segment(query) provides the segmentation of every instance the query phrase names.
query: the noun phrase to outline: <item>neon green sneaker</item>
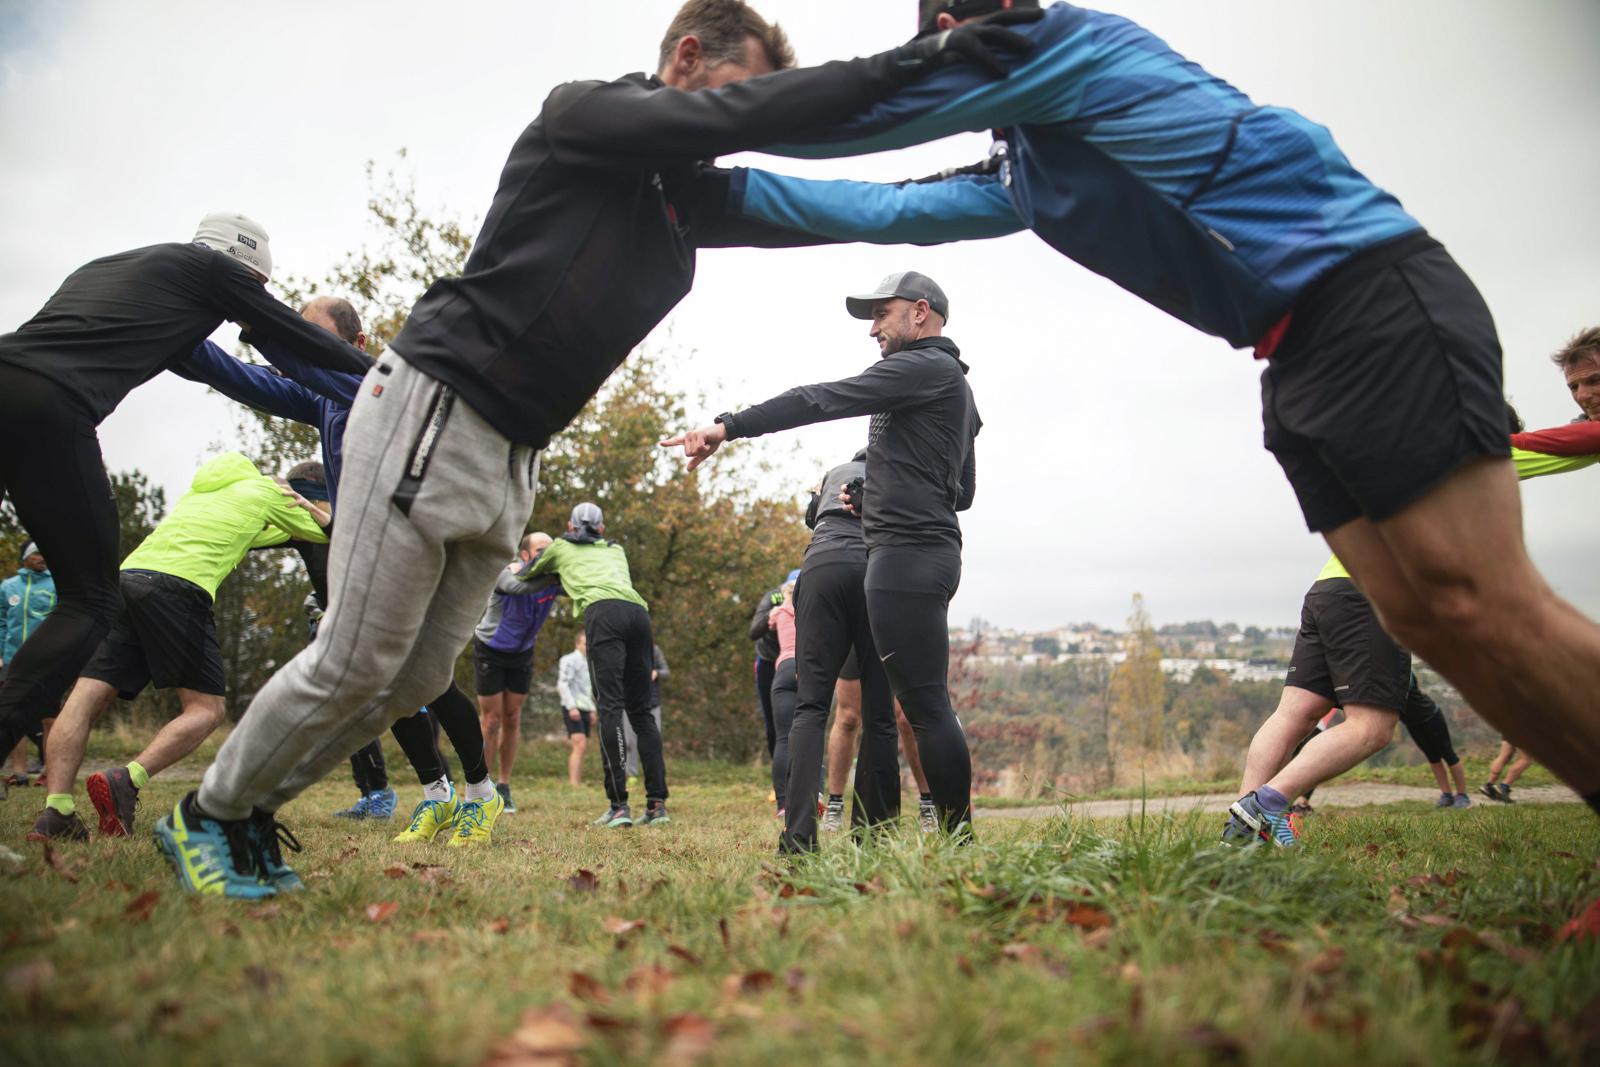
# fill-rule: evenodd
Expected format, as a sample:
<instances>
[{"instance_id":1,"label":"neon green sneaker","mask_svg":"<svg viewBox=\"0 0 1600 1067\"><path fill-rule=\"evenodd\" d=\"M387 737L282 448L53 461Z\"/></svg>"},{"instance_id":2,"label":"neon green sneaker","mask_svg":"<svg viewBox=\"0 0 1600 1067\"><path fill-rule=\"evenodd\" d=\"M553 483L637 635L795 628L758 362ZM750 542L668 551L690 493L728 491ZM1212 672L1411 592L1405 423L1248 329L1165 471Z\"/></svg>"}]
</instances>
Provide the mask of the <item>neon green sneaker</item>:
<instances>
[{"instance_id":1,"label":"neon green sneaker","mask_svg":"<svg viewBox=\"0 0 1600 1067\"><path fill-rule=\"evenodd\" d=\"M451 799L444 801L423 800L416 807L409 827L392 840L396 843L430 843L442 832L453 830L460 816L462 805L459 794L452 793Z\"/></svg>"},{"instance_id":2,"label":"neon green sneaker","mask_svg":"<svg viewBox=\"0 0 1600 1067\"><path fill-rule=\"evenodd\" d=\"M506 807L503 798L497 794L490 799L481 801L466 801L462 803L454 831L448 842L449 848L471 847L490 844L492 828Z\"/></svg>"}]
</instances>

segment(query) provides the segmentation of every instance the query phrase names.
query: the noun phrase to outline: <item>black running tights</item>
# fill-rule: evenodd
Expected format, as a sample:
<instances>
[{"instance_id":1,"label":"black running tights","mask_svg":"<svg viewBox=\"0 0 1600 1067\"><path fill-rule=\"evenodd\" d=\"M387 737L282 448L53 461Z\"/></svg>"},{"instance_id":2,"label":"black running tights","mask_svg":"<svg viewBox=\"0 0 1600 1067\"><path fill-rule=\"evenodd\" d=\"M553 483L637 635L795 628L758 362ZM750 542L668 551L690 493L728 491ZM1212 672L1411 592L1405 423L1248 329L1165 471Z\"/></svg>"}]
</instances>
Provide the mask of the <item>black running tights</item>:
<instances>
[{"instance_id":1,"label":"black running tights","mask_svg":"<svg viewBox=\"0 0 1600 1067\"><path fill-rule=\"evenodd\" d=\"M778 809L783 811L787 805L787 787L790 767L789 742L791 728L794 720L797 697L797 681L794 657L789 657L778 663L775 670L771 693L772 714L775 726L775 743L772 755L771 772L773 787Z\"/></svg>"},{"instance_id":2,"label":"black running tights","mask_svg":"<svg viewBox=\"0 0 1600 1067\"><path fill-rule=\"evenodd\" d=\"M755 683L759 702L762 711L767 751L770 760L774 753L776 742L776 734L771 697L771 690L775 667L774 662L757 657L754 666Z\"/></svg>"},{"instance_id":3,"label":"black running tights","mask_svg":"<svg viewBox=\"0 0 1600 1067\"><path fill-rule=\"evenodd\" d=\"M434 721L443 729L462 762L463 779L469 784L479 783L488 777L481 726L476 707L455 682L446 691L427 704L427 713L406 717L395 722L390 731L401 746L422 784L426 785L448 775L448 767L438 747L434 730Z\"/></svg>"},{"instance_id":4,"label":"black running tights","mask_svg":"<svg viewBox=\"0 0 1600 1067\"><path fill-rule=\"evenodd\" d=\"M959 586L961 562L958 548L912 547L873 547L869 552L865 582L866 600L875 645L891 686L916 736L919 754L941 825L949 832L971 833L971 761L965 735L952 707L947 686L948 652L947 605Z\"/></svg>"},{"instance_id":5,"label":"black running tights","mask_svg":"<svg viewBox=\"0 0 1600 1067\"><path fill-rule=\"evenodd\" d=\"M0 687L0 751L8 752L44 719L56 715L64 695L109 630L120 608L118 510L104 467L93 417L66 389L47 378L7 364L0 364L0 490L9 494L21 524L43 553L56 584L57 605L17 652Z\"/></svg>"}]
</instances>

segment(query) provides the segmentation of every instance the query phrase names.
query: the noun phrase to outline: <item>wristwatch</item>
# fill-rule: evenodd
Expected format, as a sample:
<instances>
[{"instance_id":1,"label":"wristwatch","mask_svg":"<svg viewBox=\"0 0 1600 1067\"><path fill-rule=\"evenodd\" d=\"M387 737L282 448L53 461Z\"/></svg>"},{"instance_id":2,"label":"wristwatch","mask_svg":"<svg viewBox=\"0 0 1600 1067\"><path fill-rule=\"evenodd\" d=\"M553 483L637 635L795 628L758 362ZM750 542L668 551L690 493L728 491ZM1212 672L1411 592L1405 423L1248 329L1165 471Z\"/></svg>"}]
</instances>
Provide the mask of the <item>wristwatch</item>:
<instances>
[{"instance_id":1,"label":"wristwatch","mask_svg":"<svg viewBox=\"0 0 1600 1067\"><path fill-rule=\"evenodd\" d=\"M731 411L719 414L713 419L714 424L723 424L728 434L729 439L732 439L732 426L733 414Z\"/></svg>"}]
</instances>

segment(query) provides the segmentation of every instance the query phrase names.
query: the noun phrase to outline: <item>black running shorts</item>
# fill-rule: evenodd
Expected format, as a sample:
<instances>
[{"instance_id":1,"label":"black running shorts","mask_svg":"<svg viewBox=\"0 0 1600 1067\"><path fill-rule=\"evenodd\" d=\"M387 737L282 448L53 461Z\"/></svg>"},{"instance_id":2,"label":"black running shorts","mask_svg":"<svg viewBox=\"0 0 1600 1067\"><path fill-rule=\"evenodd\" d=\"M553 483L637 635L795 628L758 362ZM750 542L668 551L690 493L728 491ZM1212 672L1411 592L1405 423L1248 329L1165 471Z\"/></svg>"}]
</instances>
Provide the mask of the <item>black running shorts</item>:
<instances>
[{"instance_id":1,"label":"black running shorts","mask_svg":"<svg viewBox=\"0 0 1600 1067\"><path fill-rule=\"evenodd\" d=\"M1315 582L1303 601L1301 629L1297 635L1286 684L1314 692L1342 707L1348 704L1369 704L1399 712L1406 708L1411 671L1411 655L1381 628L1374 610L1352 581L1346 578L1329 578Z\"/></svg>"},{"instance_id":2,"label":"black running shorts","mask_svg":"<svg viewBox=\"0 0 1600 1067\"><path fill-rule=\"evenodd\" d=\"M1362 251L1316 283L1296 306L1291 324L1262 377L1265 444L1283 466L1312 532L1332 530L1362 516L1376 522L1388 519L1433 490L1473 457L1511 455L1502 388L1502 357L1494 322L1478 290L1440 243L1420 232Z\"/></svg>"},{"instance_id":3,"label":"black running shorts","mask_svg":"<svg viewBox=\"0 0 1600 1067\"><path fill-rule=\"evenodd\" d=\"M842 681L858 682L862 676L856 651L853 644L846 659L839 672L838 678Z\"/></svg>"},{"instance_id":4,"label":"black running shorts","mask_svg":"<svg viewBox=\"0 0 1600 1067\"><path fill-rule=\"evenodd\" d=\"M119 574L124 607L80 676L116 686L122 699L131 700L149 684L158 689L180 688L217 696L225 695L225 674L214 623L211 598L202 587L174 575L128 569Z\"/></svg>"},{"instance_id":5,"label":"black running shorts","mask_svg":"<svg viewBox=\"0 0 1600 1067\"><path fill-rule=\"evenodd\" d=\"M571 719L568 709L562 709L562 718L569 737L581 734L586 737L591 736L592 720L592 712L579 709L579 720Z\"/></svg>"},{"instance_id":6,"label":"black running shorts","mask_svg":"<svg viewBox=\"0 0 1600 1067\"><path fill-rule=\"evenodd\" d=\"M533 667L533 655L531 650L526 653L509 653L489 647L475 638L473 644L473 663L475 688L479 696L493 695L507 691L517 694L527 694L530 690Z\"/></svg>"}]
</instances>

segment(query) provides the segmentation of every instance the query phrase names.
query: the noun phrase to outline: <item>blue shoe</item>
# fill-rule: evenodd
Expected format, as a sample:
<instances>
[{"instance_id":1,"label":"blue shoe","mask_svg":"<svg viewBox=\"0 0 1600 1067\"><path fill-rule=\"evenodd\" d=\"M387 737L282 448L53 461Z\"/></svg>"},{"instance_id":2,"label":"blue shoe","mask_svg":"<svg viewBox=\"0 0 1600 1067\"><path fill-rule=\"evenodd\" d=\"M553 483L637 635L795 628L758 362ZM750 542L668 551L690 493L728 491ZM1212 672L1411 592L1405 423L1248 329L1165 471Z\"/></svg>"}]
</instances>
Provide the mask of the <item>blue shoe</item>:
<instances>
[{"instance_id":1,"label":"blue shoe","mask_svg":"<svg viewBox=\"0 0 1600 1067\"><path fill-rule=\"evenodd\" d=\"M354 820L379 819L389 820L393 818L398 798L391 788L366 794L352 807L332 813L336 817Z\"/></svg>"},{"instance_id":2,"label":"blue shoe","mask_svg":"<svg viewBox=\"0 0 1600 1067\"><path fill-rule=\"evenodd\" d=\"M1452 807L1457 809L1468 808L1472 807L1472 802L1467 794L1456 794L1453 800Z\"/></svg>"},{"instance_id":3,"label":"blue shoe","mask_svg":"<svg viewBox=\"0 0 1600 1067\"><path fill-rule=\"evenodd\" d=\"M250 820L220 820L201 814L195 807L196 792L190 792L153 830L154 842L173 867L183 888L193 894L244 899L260 899L276 895L276 887L264 881L260 874Z\"/></svg>"},{"instance_id":4,"label":"blue shoe","mask_svg":"<svg viewBox=\"0 0 1600 1067\"><path fill-rule=\"evenodd\" d=\"M1451 808L1455 806L1455 796L1450 793L1442 793L1440 797L1433 806L1436 808Z\"/></svg>"},{"instance_id":5,"label":"blue shoe","mask_svg":"<svg viewBox=\"0 0 1600 1067\"><path fill-rule=\"evenodd\" d=\"M265 882L281 893L302 891L305 887L298 875L283 862L281 849L285 844L294 852L301 852L301 845L291 832L275 819L275 814L256 809L250 821L251 834L258 864Z\"/></svg>"},{"instance_id":6,"label":"blue shoe","mask_svg":"<svg viewBox=\"0 0 1600 1067\"><path fill-rule=\"evenodd\" d=\"M1297 847L1300 843L1300 816L1287 809L1271 813L1260 805L1255 793L1251 793L1229 807L1230 819L1222 837L1223 843L1232 844L1252 842L1273 843L1286 848Z\"/></svg>"}]
</instances>

